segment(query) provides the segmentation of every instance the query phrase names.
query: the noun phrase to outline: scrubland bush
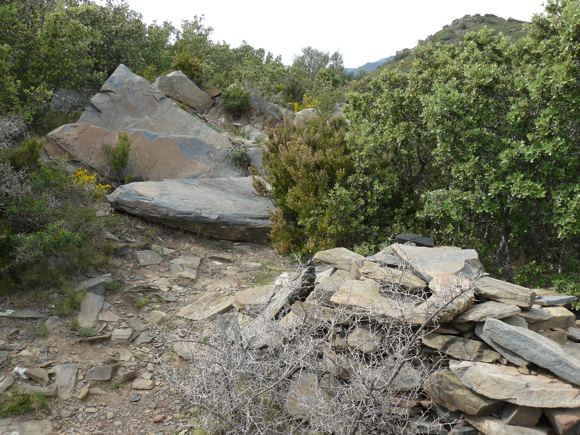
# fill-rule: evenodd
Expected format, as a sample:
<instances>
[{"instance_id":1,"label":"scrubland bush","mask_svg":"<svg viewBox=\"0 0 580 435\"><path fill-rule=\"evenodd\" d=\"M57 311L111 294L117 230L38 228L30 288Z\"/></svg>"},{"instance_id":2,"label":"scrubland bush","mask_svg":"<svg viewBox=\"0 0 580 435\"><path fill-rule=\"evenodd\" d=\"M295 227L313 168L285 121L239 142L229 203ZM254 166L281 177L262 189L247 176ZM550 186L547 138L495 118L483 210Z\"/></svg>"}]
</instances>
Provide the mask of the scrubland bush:
<instances>
[{"instance_id":1,"label":"scrubland bush","mask_svg":"<svg viewBox=\"0 0 580 435\"><path fill-rule=\"evenodd\" d=\"M109 187L99 183L96 176L82 170L71 173L64 168L53 164L41 164L38 156L44 142L39 138L30 137L23 140L4 140L5 150L0 153L0 251L0 270L4 278L0 285L0 292L30 286L40 289L63 283L72 273L78 273L103 264L107 258L107 247L97 235L108 222L96 217L95 210L98 205L94 200L102 197Z\"/></svg>"},{"instance_id":2,"label":"scrubland bush","mask_svg":"<svg viewBox=\"0 0 580 435\"><path fill-rule=\"evenodd\" d=\"M175 70L179 70L190 79L194 83L199 86L203 85L204 81L203 64L201 60L191 53L187 51L183 51L175 57L171 67Z\"/></svg>"},{"instance_id":3,"label":"scrubland bush","mask_svg":"<svg viewBox=\"0 0 580 435\"><path fill-rule=\"evenodd\" d=\"M280 252L287 253L293 252L306 254L343 244L349 231L341 217L337 214L335 205L332 201L333 191L354 171L353 162L345 141L346 121L339 117L319 116L306 120L302 125L296 126L290 123L271 131L263 159L266 170L265 180L274 188L270 195L278 208L272 217L274 226L271 235L273 244ZM263 192L258 180L256 187Z\"/></svg>"},{"instance_id":4,"label":"scrubland bush","mask_svg":"<svg viewBox=\"0 0 580 435\"><path fill-rule=\"evenodd\" d=\"M231 85L223 92L224 106L234 117L239 117L251 107L250 93L244 86L238 83L236 83Z\"/></svg>"}]
</instances>

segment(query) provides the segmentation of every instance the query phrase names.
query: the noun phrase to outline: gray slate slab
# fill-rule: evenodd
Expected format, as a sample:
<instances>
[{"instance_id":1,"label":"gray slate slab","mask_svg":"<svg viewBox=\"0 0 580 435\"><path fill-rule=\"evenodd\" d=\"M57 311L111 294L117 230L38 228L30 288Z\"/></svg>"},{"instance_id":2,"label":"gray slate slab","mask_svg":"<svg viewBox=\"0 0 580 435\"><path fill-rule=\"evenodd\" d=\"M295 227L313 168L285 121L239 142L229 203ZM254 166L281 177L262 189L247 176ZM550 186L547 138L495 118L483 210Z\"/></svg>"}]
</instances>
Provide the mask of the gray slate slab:
<instances>
[{"instance_id":1,"label":"gray slate slab","mask_svg":"<svg viewBox=\"0 0 580 435\"><path fill-rule=\"evenodd\" d=\"M159 222L172 227L184 229L196 233L223 239L265 243L271 227L269 215L275 208L269 199L257 196L254 192L251 177L234 178L166 180L162 181L133 183L121 186L107 197L113 207L148 220Z\"/></svg>"},{"instance_id":2,"label":"gray slate slab","mask_svg":"<svg viewBox=\"0 0 580 435\"><path fill-rule=\"evenodd\" d=\"M490 319L485 322L483 329L485 334L489 336L492 341L496 343L525 359L552 372L561 378L576 385L580 385L580 360L576 359L564 351L562 347L553 341L534 332L523 328L512 326L495 319Z\"/></svg>"},{"instance_id":3,"label":"gray slate slab","mask_svg":"<svg viewBox=\"0 0 580 435\"><path fill-rule=\"evenodd\" d=\"M85 299L81 302L81 306L80 311L78 317L79 325L82 327L93 327L97 320L98 316L102 309L104 301L104 297L94 293L90 292L85 295Z\"/></svg>"}]
</instances>

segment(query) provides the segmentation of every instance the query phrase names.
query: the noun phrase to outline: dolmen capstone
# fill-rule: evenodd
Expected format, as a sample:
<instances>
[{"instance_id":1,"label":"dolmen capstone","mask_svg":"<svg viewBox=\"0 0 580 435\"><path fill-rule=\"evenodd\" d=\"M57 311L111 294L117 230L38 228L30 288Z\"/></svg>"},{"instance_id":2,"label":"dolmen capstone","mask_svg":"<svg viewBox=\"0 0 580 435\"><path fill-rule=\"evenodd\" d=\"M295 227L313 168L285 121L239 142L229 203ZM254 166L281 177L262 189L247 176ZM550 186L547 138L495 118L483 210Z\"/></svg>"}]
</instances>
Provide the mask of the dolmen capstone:
<instances>
[{"instance_id":1,"label":"dolmen capstone","mask_svg":"<svg viewBox=\"0 0 580 435\"><path fill-rule=\"evenodd\" d=\"M126 134L131 142L128 162L121 175L136 180L146 180L144 184L134 183L120 187L108 197L113 207L147 219L212 237L263 243L270 229L269 214L274 207L271 202L254 194L247 172L229 157L228 150L232 145L228 138L205 123L200 118L183 110L158 88L123 65L119 65L90 103L77 123L64 125L47 134L45 150L52 160L65 160L82 165L108 176L111 172L104 148L105 143L114 148L119 144L119 134ZM195 105L192 101L202 101L198 107L210 105L211 98L193 84L181 72L157 81L171 96ZM256 167L261 168L261 148L255 147L249 149L249 156ZM195 94L188 97L188 90Z\"/></svg>"}]
</instances>

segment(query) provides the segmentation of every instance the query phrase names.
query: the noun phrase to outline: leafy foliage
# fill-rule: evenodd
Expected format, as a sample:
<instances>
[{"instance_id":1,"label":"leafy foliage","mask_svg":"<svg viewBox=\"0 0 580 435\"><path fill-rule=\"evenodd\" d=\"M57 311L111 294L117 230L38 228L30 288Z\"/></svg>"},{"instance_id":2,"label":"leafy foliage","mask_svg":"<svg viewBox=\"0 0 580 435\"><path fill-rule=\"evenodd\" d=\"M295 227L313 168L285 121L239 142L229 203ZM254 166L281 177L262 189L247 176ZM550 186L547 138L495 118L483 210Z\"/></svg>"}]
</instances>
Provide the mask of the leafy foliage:
<instances>
[{"instance_id":1,"label":"leafy foliage","mask_svg":"<svg viewBox=\"0 0 580 435\"><path fill-rule=\"evenodd\" d=\"M272 197L279 209L273 216L273 229L271 234L274 246L281 252L294 252L306 254L345 243L344 235L348 230L343 226L348 223L343 220L329 201L328 196L353 170L352 162L347 150L345 138L346 124L344 118L319 116L308 120L302 125L287 124L271 132L263 158L267 174L265 179L273 188Z\"/></svg>"},{"instance_id":2,"label":"leafy foliage","mask_svg":"<svg viewBox=\"0 0 580 435\"><path fill-rule=\"evenodd\" d=\"M224 102L224 106L234 117L239 117L250 108L251 104L250 96L250 92L245 89L243 85L236 83L234 83L227 88L223 93Z\"/></svg>"}]
</instances>

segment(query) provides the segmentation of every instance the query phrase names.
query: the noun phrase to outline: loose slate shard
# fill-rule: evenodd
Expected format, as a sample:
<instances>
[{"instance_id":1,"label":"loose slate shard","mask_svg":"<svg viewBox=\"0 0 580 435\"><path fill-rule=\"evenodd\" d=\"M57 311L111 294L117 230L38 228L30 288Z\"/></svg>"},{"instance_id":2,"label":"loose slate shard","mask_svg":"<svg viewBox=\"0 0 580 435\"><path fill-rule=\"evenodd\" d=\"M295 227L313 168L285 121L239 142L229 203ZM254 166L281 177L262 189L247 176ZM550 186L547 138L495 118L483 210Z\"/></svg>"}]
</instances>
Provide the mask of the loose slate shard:
<instances>
[{"instance_id":1,"label":"loose slate shard","mask_svg":"<svg viewBox=\"0 0 580 435\"><path fill-rule=\"evenodd\" d=\"M428 247L435 247L434 241L432 238L421 236L414 234L401 234L396 237L395 242L399 244L412 243L417 246Z\"/></svg>"}]
</instances>

